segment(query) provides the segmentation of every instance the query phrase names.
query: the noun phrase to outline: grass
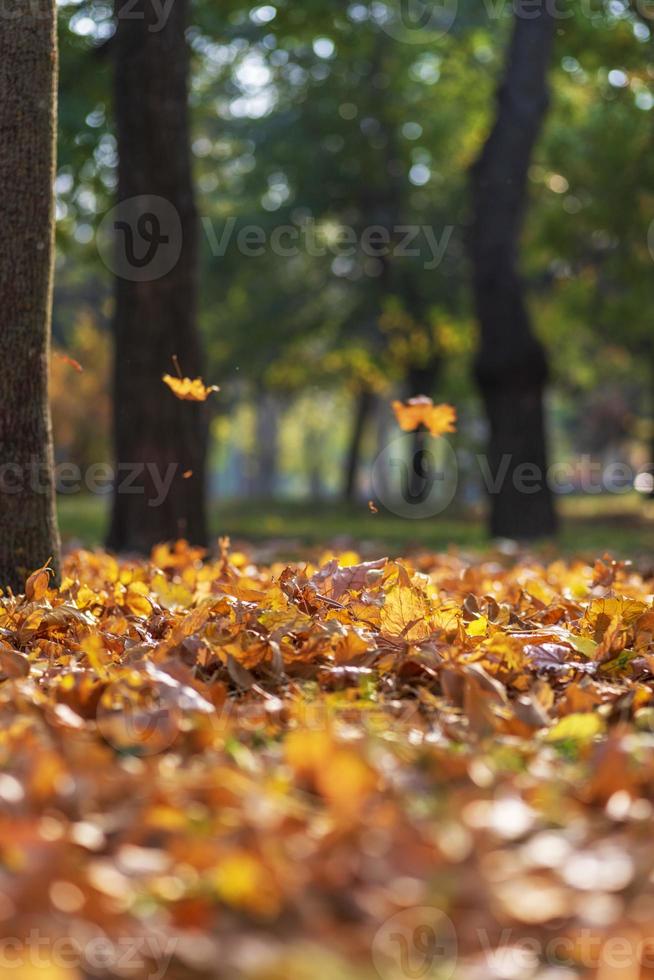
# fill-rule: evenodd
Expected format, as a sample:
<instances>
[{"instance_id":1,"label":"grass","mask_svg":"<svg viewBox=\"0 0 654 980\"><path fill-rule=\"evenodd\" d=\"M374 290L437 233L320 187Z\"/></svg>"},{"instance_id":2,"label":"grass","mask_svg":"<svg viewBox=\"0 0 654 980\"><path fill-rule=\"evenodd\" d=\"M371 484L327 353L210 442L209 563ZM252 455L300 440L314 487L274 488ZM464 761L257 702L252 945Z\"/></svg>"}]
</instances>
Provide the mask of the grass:
<instances>
[{"instance_id":1,"label":"grass","mask_svg":"<svg viewBox=\"0 0 654 980\"><path fill-rule=\"evenodd\" d=\"M489 545L480 515L443 515L427 520L413 521L400 518L383 511L372 515L364 503L354 506L329 503L262 501L214 501L211 510L211 530L213 537L228 535L235 541L269 542L281 555L291 555L303 547L331 544L347 547L355 543L364 553L373 553L381 548L397 554L417 549L444 550L452 546L477 551ZM654 550L654 520L642 498L635 494L626 496L565 498L561 501L562 526L557 541L543 546L545 554L559 552L593 557L607 551L621 557L649 558ZM101 546L106 523L108 500L100 496L60 497L59 510L62 535L67 545L79 544L88 547Z\"/></svg>"}]
</instances>

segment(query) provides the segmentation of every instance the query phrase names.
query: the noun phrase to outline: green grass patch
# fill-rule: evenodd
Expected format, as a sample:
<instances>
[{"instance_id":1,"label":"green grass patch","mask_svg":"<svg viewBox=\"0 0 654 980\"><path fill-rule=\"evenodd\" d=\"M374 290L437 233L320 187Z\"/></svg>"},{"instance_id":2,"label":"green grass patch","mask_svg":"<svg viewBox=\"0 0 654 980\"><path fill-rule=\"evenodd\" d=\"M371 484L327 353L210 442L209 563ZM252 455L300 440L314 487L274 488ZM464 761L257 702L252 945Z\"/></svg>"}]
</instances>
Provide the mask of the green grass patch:
<instances>
[{"instance_id":1,"label":"green grass patch","mask_svg":"<svg viewBox=\"0 0 654 980\"><path fill-rule=\"evenodd\" d=\"M480 515L442 515L418 521L404 519L383 511L372 515L364 503L354 506L329 503L254 501L215 501L211 508L211 531L213 538L228 534L234 541L273 542L283 557L304 546L336 545L345 548L355 544L367 553L384 549L399 554L418 549L441 551L451 547L479 551L490 545ZM539 547L544 555L560 552L591 557L608 552L623 557L644 558L654 552L654 523L647 515L641 498L622 499L618 509L614 497L583 500L566 498L561 501L562 527L557 540ZM59 498L59 512L62 535L67 546L97 547L102 544L107 522L108 498L76 496Z\"/></svg>"}]
</instances>

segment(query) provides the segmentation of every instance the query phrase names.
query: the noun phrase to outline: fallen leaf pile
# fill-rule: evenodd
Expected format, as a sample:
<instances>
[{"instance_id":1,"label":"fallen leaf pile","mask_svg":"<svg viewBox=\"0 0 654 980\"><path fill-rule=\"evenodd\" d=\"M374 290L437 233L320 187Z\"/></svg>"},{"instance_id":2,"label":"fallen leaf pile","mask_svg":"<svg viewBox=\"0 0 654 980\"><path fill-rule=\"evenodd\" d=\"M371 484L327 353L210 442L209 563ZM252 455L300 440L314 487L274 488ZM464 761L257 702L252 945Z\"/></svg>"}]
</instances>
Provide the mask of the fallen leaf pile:
<instances>
[{"instance_id":1,"label":"fallen leaf pile","mask_svg":"<svg viewBox=\"0 0 654 980\"><path fill-rule=\"evenodd\" d=\"M308 978L540 978L550 980L654 977L654 585L626 566L609 560L565 563L434 555L362 563L355 554L324 555L307 564L262 566L224 546L216 561L182 543L155 548L150 563L119 561L106 554L77 552L67 558L61 589L53 590L45 568L31 575L26 596L0 598L0 922L3 977L80 980L90 977L293 980Z\"/></svg>"}]
</instances>

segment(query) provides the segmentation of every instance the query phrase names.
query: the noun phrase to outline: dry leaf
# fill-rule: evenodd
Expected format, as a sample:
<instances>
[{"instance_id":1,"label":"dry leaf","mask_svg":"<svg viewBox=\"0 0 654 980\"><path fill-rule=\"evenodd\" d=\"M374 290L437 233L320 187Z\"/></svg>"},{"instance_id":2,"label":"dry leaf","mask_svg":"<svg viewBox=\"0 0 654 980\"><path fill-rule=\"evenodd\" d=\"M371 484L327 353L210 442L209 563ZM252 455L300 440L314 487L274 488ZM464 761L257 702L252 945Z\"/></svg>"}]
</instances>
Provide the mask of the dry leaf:
<instances>
[{"instance_id":1,"label":"dry leaf","mask_svg":"<svg viewBox=\"0 0 654 980\"><path fill-rule=\"evenodd\" d=\"M83 369L80 363L76 360L63 352L59 351L54 351L54 356L59 360L67 364L73 368L76 372L81 373Z\"/></svg>"},{"instance_id":2,"label":"dry leaf","mask_svg":"<svg viewBox=\"0 0 654 980\"><path fill-rule=\"evenodd\" d=\"M49 567L51 559L48 559L48 562L41 568L35 571L28 577L25 587L25 592L26 598L30 601L40 601L45 595L49 587L51 571Z\"/></svg>"},{"instance_id":3,"label":"dry leaf","mask_svg":"<svg viewBox=\"0 0 654 980\"><path fill-rule=\"evenodd\" d=\"M418 396L405 402L393 401L392 407L399 425L403 431L412 432L423 426L429 431L432 436L437 437L456 431L457 412L453 406L446 404L434 405L432 399L425 396Z\"/></svg>"},{"instance_id":4,"label":"dry leaf","mask_svg":"<svg viewBox=\"0 0 654 980\"><path fill-rule=\"evenodd\" d=\"M177 378L166 373L162 379L178 399L196 402L205 402L211 394L220 390L219 386L206 386L201 378L192 379L188 378Z\"/></svg>"},{"instance_id":5,"label":"dry leaf","mask_svg":"<svg viewBox=\"0 0 654 980\"><path fill-rule=\"evenodd\" d=\"M363 561L352 551L287 565L258 563L223 539L215 558L183 541L156 546L149 561L79 551L65 556L62 589L50 588L47 564L29 577L25 595L0 598L0 911L4 935L23 941L35 927L46 937L41 972L48 980L78 980L94 971L81 955L56 975L46 945L71 922L77 936L152 939L147 971L195 980L214 974L222 952L237 948L310 949L310 966L271 963L270 976L310 976L328 943L337 976L366 974L370 956L402 951L396 940L416 937L404 964L417 973L434 940L450 954L443 902L455 934L460 975L478 975L480 951L512 976L533 973L532 962L511 963L509 945L526 939L547 951L553 921L558 935L582 940L592 922L603 935L621 937L629 927L649 936L653 900L650 831L654 777L654 675L652 583L623 564L490 559L420 553L414 559ZM593 972L589 946L578 957ZM37 976L25 960L25 980Z\"/></svg>"}]
</instances>

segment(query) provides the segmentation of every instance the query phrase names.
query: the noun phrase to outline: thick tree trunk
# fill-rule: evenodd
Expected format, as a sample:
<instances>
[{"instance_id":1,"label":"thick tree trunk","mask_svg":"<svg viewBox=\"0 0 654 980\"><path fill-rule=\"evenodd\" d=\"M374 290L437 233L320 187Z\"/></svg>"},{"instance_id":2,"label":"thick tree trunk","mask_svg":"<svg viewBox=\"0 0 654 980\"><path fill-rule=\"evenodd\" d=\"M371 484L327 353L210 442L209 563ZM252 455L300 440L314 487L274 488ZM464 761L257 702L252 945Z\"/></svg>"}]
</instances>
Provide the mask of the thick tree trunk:
<instances>
[{"instance_id":1,"label":"thick tree trunk","mask_svg":"<svg viewBox=\"0 0 654 980\"><path fill-rule=\"evenodd\" d=\"M476 375L491 427L486 470L498 481L490 490L492 535L528 540L553 533L557 527L552 495L547 484L547 454L543 402L548 373L545 351L533 334L518 267L517 256L526 200L527 175L533 149L548 107L547 75L554 34L554 16L545 0L535 9L533 0L526 0L517 10L504 79L498 94L498 111L494 127L472 174L474 217L471 238L475 301L481 328L481 344L476 367Z\"/></svg>"},{"instance_id":2,"label":"thick tree trunk","mask_svg":"<svg viewBox=\"0 0 654 980\"><path fill-rule=\"evenodd\" d=\"M15 0L13 15L0 18L0 255L0 348L3 366L0 375L0 587L22 592L26 575L51 559L53 568L58 569L59 549L54 490L53 451L48 396L54 219L53 190L55 159L57 50L55 2L35 4L27 0Z\"/></svg>"},{"instance_id":3,"label":"thick tree trunk","mask_svg":"<svg viewBox=\"0 0 654 980\"><path fill-rule=\"evenodd\" d=\"M206 405L176 399L161 381L163 373L174 373L172 358L178 356L183 374L194 378L202 373L201 346L196 322L197 228L190 159L188 109L188 52L185 39L188 0L174 0L162 27L156 5L139 0L118 18L114 47L115 63L115 105L119 166L115 264L116 278L114 405L114 432L117 475L108 545L116 550L147 551L158 541L184 536L196 544L206 544L206 485L207 415ZM124 485L129 472L135 477L132 485Z\"/></svg>"},{"instance_id":4,"label":"thick tree trunk","mask_svg":"<svg viewBox=\"0 0 654 980\"><path fill-rule=\"evenodd\" d=\"M350 439L345 461L343 488L343 501L352 502L356 499L357 491L357 483L363 443L367 424L374 405L374 395L367 389L362 389L357 396L354 418Z\"/></svg>"},{"instance_id":5,"label":"thick tree trunk","mask_svg":"<svg viewBox=\"0 0 654 980\"><path fill-rule=\"evenodd\" d=\"M433 489L434 457L430 450L431 437L425 428L421 427L412 434L412 444L408 483L411 498L416 504L424 503ZM423 366L414 366L409 369L407 380L408 399L421 395L432 397L439 371L439 360L435 357Z\"/></svg>"}]
</instances>

